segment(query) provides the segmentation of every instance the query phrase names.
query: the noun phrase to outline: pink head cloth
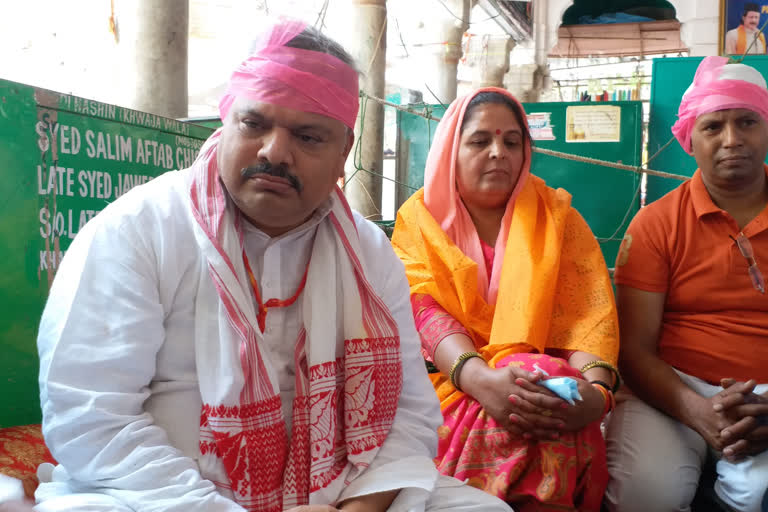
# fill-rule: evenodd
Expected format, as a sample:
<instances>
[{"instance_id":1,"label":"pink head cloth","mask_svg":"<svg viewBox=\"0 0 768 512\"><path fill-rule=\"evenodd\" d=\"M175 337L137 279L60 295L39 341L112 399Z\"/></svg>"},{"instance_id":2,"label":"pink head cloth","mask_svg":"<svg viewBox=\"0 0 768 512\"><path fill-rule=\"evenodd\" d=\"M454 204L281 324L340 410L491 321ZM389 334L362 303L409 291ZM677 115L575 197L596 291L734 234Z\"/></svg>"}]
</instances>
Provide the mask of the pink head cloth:
<instances>
[{"instance_id":1,"label":"pink head cloth","mask_svg":"<svg viewBox=\"0 0 768 512\"><path fill-rule=\"evenodd\" d=\"M425 169L424 201L427 208L438 223L462 252L478 264L478 290L489 304L495 304L501 275L501 269L513 213L515 200L523 187L530 172L532 149L530 139L525 140L524 151L524 159L518 180L509 199L495 246L495 259L489 280L480 240L473 222L458 193L456 182L456 165L461 136L460 130L464 119L466 109L471 99L481 92L496 92L508 98L518 106L526 123L524 110L520 102L505 89L486 87L453 101L438 124L427 159Z\"/></svg>"},{"instance_id":2,"label":"pink head cloth","mask_svg":"<svg viewBox=\"0 0 768 512\"><path fill-rule=\"evenodd\" d=\"M687 153L692 154L691 137L696 119L704 114L727 109L748 109L757 113L768 122L768 91L765 80L757 70L744 64L727 64L728 59L724 57L710 56L702 60L696 72L693 82L683 96L679 108L677 121L672 128L672 132Z\"/></svg>"},{"instance_id":3,"label":"pink head cloth","mask_svg":"<svg viewBox=\"0 0 768 512\"><path fill-rule=\"evenodd\" d=\"M359 100L358 75L353 68L334 56L320 52L284 46L306 28L306 23L296 20L282 19L270 27L254 45L249 56L234 72L219 105L221 120L225 119L235 99L239 97L301 111L315 113L338 120L353 130L357 116Z\"/></svg>"}]
</instances>

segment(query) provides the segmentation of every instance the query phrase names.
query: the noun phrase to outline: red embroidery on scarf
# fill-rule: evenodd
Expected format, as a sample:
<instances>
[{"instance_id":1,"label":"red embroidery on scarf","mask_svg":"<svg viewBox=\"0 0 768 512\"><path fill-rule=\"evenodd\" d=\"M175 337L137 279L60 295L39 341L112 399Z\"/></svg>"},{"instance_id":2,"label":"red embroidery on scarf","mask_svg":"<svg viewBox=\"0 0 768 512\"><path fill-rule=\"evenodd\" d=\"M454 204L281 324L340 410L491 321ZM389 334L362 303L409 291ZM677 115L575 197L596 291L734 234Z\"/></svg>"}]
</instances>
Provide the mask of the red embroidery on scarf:
<instances>
[{"instance_id":1,"label":"red embroidery on scarf","mask_svg":"<svg viewBox=\"0 0 768 512\"><path fill-rule=\"evenodd\" d=\"M201 454L210 453L221 459L231 483L220 487L231 488L239 504L248 510L276 511L307 504L309 494L326 487L337 479L354 457L379 448L386 438L395 415L402 383L399 337L347 339L344 359L322 363L306 369L306 360L302 355L296 362L298 380L300 372L309 379L297 384L297 394L293 406L293 430L289 455L286 448L288 444L281 416L281 402L277 396L258 403L242 406L204 405L201 416ZM303 347L306 335L302 329L297 345ZM309 387L309 396L299 391ZM282 482L280 469L284 466Z\"/></svg>"},{"instance_id":2,"label":"red embroidery on scarf","mask_svg":"<svg viewBox=\"0 0 768 512\"><path fill-rule=\"evenodd\" d=\"M210 432L214 441L204 441L201 435L200 449L202 454L212 453L221 459L229 477L229 487L238 498L238 502L247 510L282 511L282 484L281 471L287 457L287 437L281 413L281 402L278 395L262 402L238 406L214 406L204 403L201 414L201 428Z\"/></svg>"},{"instance_id":3,"label":"red embroidery on scarf","mask_svg":"<svg viewBox=\"0 0 768 512\"><path fill-rule=\"evenodd\" d=\"M346 361L345 363L347 376L344 394L345 427L347 431L347 445L353 455L381 446L386 437L397 409L397 404L402 382L402 369L400 363L399 338L387 337L349 340L345 342Z\"/></svg>"},{"instance_id":4,"label":"red embroidery on scarf","mask_svg":"<svg viewBox=\"0 0 768 512\"><path fill-rule=\"evenodd\" d=\"M297 393L293 408L293 431L290 462L286 469L284 506L297 506L306 503L299 498L324 488L336 480L350 462L354 464L356 456L380 447L387 435L395 415L402 381L399 337L345 340L345 358L312 366L307 370L303 354L297 354ZM308 483L297 477L305 470L309 477ZM310 391L308 396L301 391L308 387ZM303 485L308 485L307 492L303 492Z\"/></svg>"}]
</instances>

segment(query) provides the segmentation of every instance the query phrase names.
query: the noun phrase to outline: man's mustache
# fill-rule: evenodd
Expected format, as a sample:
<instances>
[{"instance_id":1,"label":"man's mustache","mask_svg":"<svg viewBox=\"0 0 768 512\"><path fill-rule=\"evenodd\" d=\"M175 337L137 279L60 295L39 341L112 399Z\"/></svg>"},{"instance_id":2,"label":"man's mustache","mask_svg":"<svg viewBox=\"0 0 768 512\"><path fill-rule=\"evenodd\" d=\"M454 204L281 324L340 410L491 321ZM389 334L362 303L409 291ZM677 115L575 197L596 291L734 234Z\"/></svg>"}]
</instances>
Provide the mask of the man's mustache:
<instances>
[{"instance_id":1,"label":"man's mustache","mask_svg":"<svg viewBox=\"0 0 768 512\"><path fill-rule=\"evenodd\" d=\"M265 161L266 162L260 162L254 165L246 167L241 170L241 174L244 179L250 178L259 174L265 174L271 176L288 180L293 187L300 193L304 187L296 176L288 171L288 167L283 164L273 165L269 162Z\"/></svg>"}]
</instances>

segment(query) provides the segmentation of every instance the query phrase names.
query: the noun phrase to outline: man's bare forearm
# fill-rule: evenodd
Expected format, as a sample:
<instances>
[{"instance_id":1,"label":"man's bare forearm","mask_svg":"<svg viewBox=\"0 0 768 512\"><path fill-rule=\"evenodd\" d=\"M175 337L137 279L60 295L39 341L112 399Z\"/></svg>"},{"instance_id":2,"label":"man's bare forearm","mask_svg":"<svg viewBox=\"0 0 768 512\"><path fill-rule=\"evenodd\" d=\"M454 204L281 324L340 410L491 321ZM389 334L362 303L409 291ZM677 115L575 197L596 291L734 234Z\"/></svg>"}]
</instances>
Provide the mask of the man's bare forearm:
<instances>
[{"instance_id":1,"label":"man's bare forearm","mask_svg":"<svg viewBox=\"0 0 768 512\"><path fill-rule=\"evenodd\" d=\"M656 355L642 350L630 350L623 352L620 362L622 374L632 392L644 401L690 427L694 428L697 409L703 406L706 399L685 384L671 366Z\"/></svg>"}]
</instances>

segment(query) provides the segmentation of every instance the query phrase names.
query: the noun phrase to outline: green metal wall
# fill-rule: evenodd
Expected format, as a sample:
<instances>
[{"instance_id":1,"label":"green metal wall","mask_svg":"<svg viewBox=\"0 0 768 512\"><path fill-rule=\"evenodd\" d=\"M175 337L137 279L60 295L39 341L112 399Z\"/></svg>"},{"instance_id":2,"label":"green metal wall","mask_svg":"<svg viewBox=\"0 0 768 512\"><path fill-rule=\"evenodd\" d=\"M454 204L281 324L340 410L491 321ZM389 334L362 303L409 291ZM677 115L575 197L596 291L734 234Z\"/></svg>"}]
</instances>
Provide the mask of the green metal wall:
<instances>
[{"instance_id":1,"label":"green metal wall","mask_svg":"<svg viewBox=\"0 0 768 512\"><path fill-rule=\"evenodd\" d=\"M186 167L193 161L202 143L213 130L165 118L11 82L0 80L0 163L4 178L0 183L0 342L3 350L0 368L0 427L40 422L36 336L38 324L50 284L63 254L85 222L125 191L168 170Z\"/></svg>"},{"instance_id":2,"label":"green metal wall","mask_svg":"<svg viewBox=\"0 0 768 512\"><path fill-rule=\"evenodd\" d=\"M424 182L424 170L428 153L438 122L429 120L423 117L403 111L397 111L398 137L398 152L403 154L398 156L404 158L401 162L405 169L401 169L398 174L398 178L412 188L407 194L409 196L413 190L421 188ZM437 118L441 118L445 111L444 107L440 105L427 105L423 107L411 107Z\"/></svg>"},{"instance_id":3,"label":"green metal wall","mask_svg":"<svg viewBox=\"0 0 768 512\"><path fill-rule=\"evenodd\" d=\"M528 114L545 112L549 114L555 140L536 140L535 145L542 148L632 165L640 165L642 156L642 102L618 102L574 103L558 102L554 103L528 103L523 105ZM573 195L573 205L584 217L598 239L611 239L600 241L607 265L612 268L625 229L640 204L636 193L640 178L637 174L534 153L531 172L547 181L548 186L564 188ZM620 142L565 142L566 113L568 106L590 106L614 105L621 108ZM400 147L407 147L407 173L398 174L409 186L417 188L423 186L425 162L433 134L437 124L414 114L398 112ZM431 107L436 117L442 116L442 106ZM624 226L619 226L626 213L629 219Z\"/></svg>"},{"instance_id":4,"label":"green metal wall","mask_svg":"<svg viewBox=\"0 0 768 512\"><path fill-rule=\"evenodd\" d=\"M205 117L201 117L189 118L181 119L183 122L196 125L201 126L215 130L222 126L222 122L218 116L207 116Z\"/></svg>"},{"instance_id":5,"label":"green metal wall","mask_svg":"<svg viewBox=\"0 0 768 512\"><path fill-rule=\"evenodd\" d=\"M672 138L671 128L677 118L678 107L684 93L692 82L702 57L680 57L678 58L658 58L653 60L650 110L648 155L652 156ZM683 151L676 139L654 159L650 166L654 169L686 176L692 176L697 167L694 158ZM648 176L647 203L654 201L680 185L682 181ZM768 81L768 56L747 56L743 62L756 68Z\"/></svg>"}]
</instances>

